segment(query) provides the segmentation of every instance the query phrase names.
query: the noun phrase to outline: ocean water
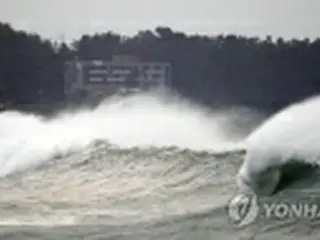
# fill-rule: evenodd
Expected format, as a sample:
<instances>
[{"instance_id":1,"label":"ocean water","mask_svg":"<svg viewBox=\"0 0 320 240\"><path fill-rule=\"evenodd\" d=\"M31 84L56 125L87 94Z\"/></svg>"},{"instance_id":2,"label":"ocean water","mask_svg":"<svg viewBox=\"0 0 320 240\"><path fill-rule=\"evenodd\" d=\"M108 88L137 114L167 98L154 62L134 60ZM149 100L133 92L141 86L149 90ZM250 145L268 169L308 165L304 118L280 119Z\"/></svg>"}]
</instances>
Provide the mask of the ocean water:
<instances>
[{"instance_id":1,"label":"ocean water","mask_svg":"<svg viewBox=\"0 0 320 240\"><path fill-rule=\"evenodd\" d=\"M0 113L0 193L0 239L166 239L319 239L317 216L300 217L303 211L295 211L288 215L289 207L301 202L317 207L319 181L317 144L320 136L318 129L320 100L316 97L294 105L267 120L262 113L243 108L210 110L177 97L166 97L151 93L107 100L94 109L67 110L50 119L35 115L12 112ZM275 211L268 217L262 211L249 220L251 210L243 212L238 206L232 216L230 203L241 194L235 180L239 170L244 166L250 170L267 168L272 165L280 166L283 173L278 190L270 196L257 196L261 209L266 203L282 205L287 212Z\"/></svg>"}]
</instances>

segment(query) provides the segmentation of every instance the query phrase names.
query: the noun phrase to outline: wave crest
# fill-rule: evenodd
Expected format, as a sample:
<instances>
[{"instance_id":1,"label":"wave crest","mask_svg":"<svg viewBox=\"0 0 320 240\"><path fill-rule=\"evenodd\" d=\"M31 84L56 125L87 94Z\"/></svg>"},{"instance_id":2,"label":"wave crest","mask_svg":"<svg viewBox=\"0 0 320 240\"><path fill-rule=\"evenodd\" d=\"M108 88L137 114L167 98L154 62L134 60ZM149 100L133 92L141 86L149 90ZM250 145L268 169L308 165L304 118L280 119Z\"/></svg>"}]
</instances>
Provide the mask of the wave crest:
<instances>
[{"instance_id":1,"label":"wave crest","mask_svg":"<svg viewBox=\"0 0 320 240\"><path fill-rule=\"evenodd\" d=\"M277 184L279 181L276 173L285 166L292 161L319 166L320 160L320 150L318 145L320 141L320 129L319 125L320 119L320 113L318 110L320 107L320 97L314 97L292 105L270 118L248 137L245 142L245 147L247 152L242 166L239 171L238 180L246 186L259 193L255 188L261 179L267 178L268 180L258 188L264 189L270 183L270 188L264 193L268 195L273 193ZM245 189L243 188L240 183L240 188Z\"/></svg>"}]
</instances>

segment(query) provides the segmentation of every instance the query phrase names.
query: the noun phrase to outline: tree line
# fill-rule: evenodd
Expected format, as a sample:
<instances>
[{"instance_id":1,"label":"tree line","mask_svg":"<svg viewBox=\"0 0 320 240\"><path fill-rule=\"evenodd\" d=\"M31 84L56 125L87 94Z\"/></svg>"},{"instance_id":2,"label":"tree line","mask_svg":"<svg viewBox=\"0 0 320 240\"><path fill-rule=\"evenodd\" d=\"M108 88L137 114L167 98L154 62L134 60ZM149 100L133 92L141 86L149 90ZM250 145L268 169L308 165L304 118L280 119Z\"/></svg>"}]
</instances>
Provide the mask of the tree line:
<instances>
[{"instance_id":1,"label":"tree line","mask_svg":"<svg viewBox=\"0 0 320 240\"><path fill-rule=\"evenodd\" d=\"M168 27L157 27L154 31L148 30L140 31L135 36L129 37L109 31L92 35L84 35L70 44L44 39L39 35L16 30L6 23L0 23L0 102L9 102L13 104L36 104L41 103L52 104L64 101L63 89L64 85L64 65L66 61L73 59L93 59L110 60L114 54L133 55L147 61L160 61L169 62L172 67L172 88L183 95L210 105L241 105L274 111L279 109L293 102L318 93L320 89L320 39L311 40L307 38L302 40L295 39L285 40L281 38L275 39L268 35L263 39L255 37L248 37L236 35L220 35L214 36L190 35L173 30Z\"/></svg>"}]
</instances>

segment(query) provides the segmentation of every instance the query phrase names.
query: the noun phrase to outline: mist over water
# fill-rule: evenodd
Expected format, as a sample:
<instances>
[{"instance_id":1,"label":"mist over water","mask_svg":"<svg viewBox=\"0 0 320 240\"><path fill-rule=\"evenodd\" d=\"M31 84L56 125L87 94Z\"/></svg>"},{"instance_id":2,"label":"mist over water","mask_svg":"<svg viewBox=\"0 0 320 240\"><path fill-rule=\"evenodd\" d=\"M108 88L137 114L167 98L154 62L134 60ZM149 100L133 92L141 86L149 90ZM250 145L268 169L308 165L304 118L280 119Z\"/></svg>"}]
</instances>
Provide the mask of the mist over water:
<instances>
[{"instance_id":1,"label":"mist over water","mask_svg":"<svg viewBox=\"0 0 320 240\"><path fill-rule=\"evenodd\" d=\"M238 119L246 126L253 125L252 116L257 117L256 115L249 116L248 112L242 111L219 111L213 112L177 97L165 97L158 94L140 94L124 98L112 98L105 101L93 109L84 109L76 111L65 111L50 119L46 119L40 116L9 111L0 114L0 176L35 165L52 158L56 155L80 150L95 140L103 140L122 148L154 146L158 147L173 146L197 150L206 150L221 151L238 147L246 131L235 126Z\"/></svg>"}]
</instances>

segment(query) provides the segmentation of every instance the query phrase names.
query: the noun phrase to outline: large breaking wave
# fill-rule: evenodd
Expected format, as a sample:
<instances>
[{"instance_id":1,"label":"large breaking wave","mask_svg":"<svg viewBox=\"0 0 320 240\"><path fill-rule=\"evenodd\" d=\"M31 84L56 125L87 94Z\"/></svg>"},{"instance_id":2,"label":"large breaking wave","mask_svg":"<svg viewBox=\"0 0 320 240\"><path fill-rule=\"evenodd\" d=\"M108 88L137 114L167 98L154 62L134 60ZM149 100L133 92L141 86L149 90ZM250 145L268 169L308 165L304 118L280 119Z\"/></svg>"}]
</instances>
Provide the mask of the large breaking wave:
<instances>
[{"instance_id":1,"label":"large breaking wave","mask_svg":"<svg viewBox=\"0 0 320 240\"><path fill-rule=\"evenodd\" d=\"M49 119L34 115L28 115L17 112L3 112L0 116L0 164L1 176L8 174L0 180L1 225L81 225L106 224L124 226L136 226L141 223L153 224L157 231L164 225L177 229L190 224L210 230L215 237L219 229L229 236L232 231L226 222L224 206L236 192L235 178L244 157L229 153L245 147L247 154L244 162L249 169L262 169L274 164L287 162L291 158L298 158L303 162L316 162L317 122L319 115L315 110L320 102L317 97L292 106L271 118L253 132L252 129L262 120L260 116L244 109L218 110L212 111L178 98L166 98L151 94L145 94L122 98L109 99L93 109L85 109L71 112L67 111ZM300 184L302 188L317 186L311 182L319 182L319 178L311 178L309 182ZM285 197L296 199L306 192L299 192L295 195L286 192ZM18 170L22 170L32 166L39 167L15 174L9 174ZM72 154L52 161L53 157L72 152ZM216 153L229 152L219 158ZM266 230L271 225L263 221ZM195 227L190 227L190 231L194 232ZM272 228L276 222L272 221Z\"/></svg>"},{"instance_id":2,"label":"large breaking wave","mask_svg":"<svg viewBox=\"0 0 320 240\"><path fill-rule=\"evenodd\" d=\"M306 165L319 166L320 162L320 151L319 147L320 137L320 130L319 126L320 118L320 96L310 98L290 106L272 117L259 127L245 140L244 145L247 153L242 166L239 172L239 177L244 179L246 185L251 184L253 188L263 188L266 186L254 186L264 177L263 184L270 185L270 189L266 190L267 194L271 191L278 180L279 174L281 174L281 168L294 162L300 167L300 173L304 170L301 166ZM240 186L242 184L240 180Z\"/></svg>"}]
</instances>

